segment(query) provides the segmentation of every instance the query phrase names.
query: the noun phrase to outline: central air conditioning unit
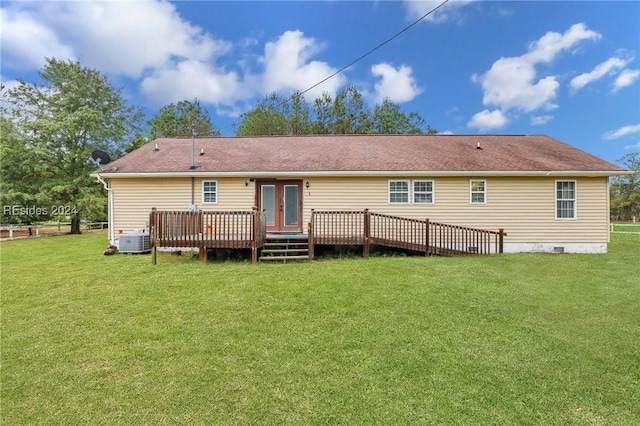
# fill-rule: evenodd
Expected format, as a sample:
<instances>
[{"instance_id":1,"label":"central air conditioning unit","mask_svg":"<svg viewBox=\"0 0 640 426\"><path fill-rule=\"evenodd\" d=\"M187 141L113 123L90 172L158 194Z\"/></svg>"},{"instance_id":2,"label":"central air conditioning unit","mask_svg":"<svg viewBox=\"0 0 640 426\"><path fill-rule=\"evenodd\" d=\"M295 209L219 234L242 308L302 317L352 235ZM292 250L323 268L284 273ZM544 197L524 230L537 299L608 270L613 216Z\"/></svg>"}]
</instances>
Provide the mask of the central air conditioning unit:
<instances>
[{"instance_id":1,"label":"central air conditioning unit","mask_svg":"<svg viewBox=\"0 0 640 426\"><path fill-rule=\"evenodd\" d=\"M149 233L141 232L133 232L135 233L124 234L120 235L118 243L118 248L119 252L124 253L146 253L151 250L150 245L150 238Z\"/></svg>"}]
</instances>

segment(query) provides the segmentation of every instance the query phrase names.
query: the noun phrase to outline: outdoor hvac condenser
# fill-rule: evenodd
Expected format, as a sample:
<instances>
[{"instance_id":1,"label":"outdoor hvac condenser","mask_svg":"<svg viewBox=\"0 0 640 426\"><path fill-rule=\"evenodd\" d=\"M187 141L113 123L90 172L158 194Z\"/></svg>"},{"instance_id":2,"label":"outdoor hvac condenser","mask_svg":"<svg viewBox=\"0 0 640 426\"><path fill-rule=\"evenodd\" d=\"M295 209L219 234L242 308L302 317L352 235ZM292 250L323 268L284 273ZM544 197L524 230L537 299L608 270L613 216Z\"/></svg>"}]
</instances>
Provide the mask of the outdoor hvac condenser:
<instances>
[{"instance_id":1,"label":"outdoor hvac condenser","mask_svg":"<svg viewBox=\"0 0 640 426\"><path fill-rule=\"evenodd\" d=\"M140 232L135 232L133 233L120 235L118 244L118 248L119 252L124 253L145 253L150 251L150 237L148 233Z\"/></svg>"}]
</instances>

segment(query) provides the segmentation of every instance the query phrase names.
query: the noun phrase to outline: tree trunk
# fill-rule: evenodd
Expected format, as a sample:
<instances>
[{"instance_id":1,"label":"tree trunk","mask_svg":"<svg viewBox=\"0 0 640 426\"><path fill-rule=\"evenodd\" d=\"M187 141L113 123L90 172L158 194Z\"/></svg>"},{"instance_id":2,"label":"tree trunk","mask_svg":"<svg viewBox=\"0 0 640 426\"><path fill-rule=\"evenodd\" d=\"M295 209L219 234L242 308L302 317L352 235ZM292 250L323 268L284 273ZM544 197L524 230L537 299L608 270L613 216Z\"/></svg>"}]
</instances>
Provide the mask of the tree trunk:
<instances>
[{"instance_id":1,"label":"tree trunk","mask_svg":"<svg viewBox=\"0 0 640 426\"><path fill-rule=\"evenodd\" d=\"M81 234L80 224L80 220L79 216L76 215L71 218L71 227L70 234Z\"/></svg>"}]
</instances>

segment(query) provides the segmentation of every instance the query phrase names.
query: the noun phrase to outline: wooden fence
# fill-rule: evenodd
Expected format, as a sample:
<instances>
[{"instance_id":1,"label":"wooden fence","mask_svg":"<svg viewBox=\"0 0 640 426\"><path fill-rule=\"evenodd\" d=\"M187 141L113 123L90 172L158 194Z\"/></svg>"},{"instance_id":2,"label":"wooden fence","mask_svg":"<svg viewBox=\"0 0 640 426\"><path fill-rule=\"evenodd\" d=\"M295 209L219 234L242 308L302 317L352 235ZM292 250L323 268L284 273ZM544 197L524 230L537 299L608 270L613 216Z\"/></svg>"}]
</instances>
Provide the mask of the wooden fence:
<instances>
[{"instance_id":1,"label":"wooden fence","mask_svg":"<svg viewBox=\"0 0 640 426\"><path fill-rule=\"evenodd\" d=\"M313 258L313 246L317 244L336 245L362 245L364 258L369 257L369 249L371 244L423 252L427 255L462 255L503 253L504 241L504 230L494 231L445 224L424 220L412 219L363 211L312 211L309 226L309 239L310 257Z\"/></svg>"},{"instance_id":2,"label":"wooden fence","mask_svg":"<svg viewBox=\"0 0 640 426\"><path fill-rule=\"evenodd\" d=\"M152 253L152 263L156 263L155 248L160 247L190 247L199 248L201 260L206 261L206 248L252 249L252 262L257 262L257 250L262 247L266 238L266 226L265 213L256 210L248 211L195 212L181 211L159 211L154 208L150 214L150 234Z\"/></svg>"},{"instance_id":3,"label":"wooden fence","mask_svg":"<svg viewBox=\"0 0 640 426\"><path fill-rule=\"evenodd\" d=\"M49 222L27 225L0 224L0 240L8 240L35 237L60 235L69 234L71 231L71 222ZM81 222L81 232L102 230L108 228L108 222Z\"/></svg>"}]
</instances>

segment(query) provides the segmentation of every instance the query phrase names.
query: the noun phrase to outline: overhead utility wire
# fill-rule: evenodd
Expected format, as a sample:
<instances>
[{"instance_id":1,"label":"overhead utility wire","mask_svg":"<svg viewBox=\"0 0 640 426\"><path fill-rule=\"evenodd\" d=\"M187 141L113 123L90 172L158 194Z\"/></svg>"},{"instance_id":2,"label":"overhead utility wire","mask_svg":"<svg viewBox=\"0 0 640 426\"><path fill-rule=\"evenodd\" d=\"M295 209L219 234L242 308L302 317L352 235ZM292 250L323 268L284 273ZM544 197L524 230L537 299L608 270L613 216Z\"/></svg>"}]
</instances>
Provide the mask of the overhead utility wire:
<instances>
[{"instance_id":1,"label":"overhead utility wire","mask_svg":"<svg viewBox=\"0 0 640 426\"><path fill-rule=\"evenodd\" d=\"M281 106L295 98L295 97L303 94L311 90L339 74L345 70L371 54L372 53L390 42L408 30L445 5L450 0L444 0L443 2L420 17L412 23L401 30L380 44L363 54L359 57L322 80L297 94L290 97L276 105L271 107L274 109Z\"/></svg>"},{"instance_id":2,"label":"overhead utility wire","mask_svg":"<svg viewBox=\"0 0 640 426\"><path fill-rule=\"evenodd\" d=\"M372 53L390 42L417 24L440 8L446 4L450 0L444 0L444 1L409 25L404 28L400 31L375 47L371 49L359 57L322 80L303 91L298 94L301 95L309 91L332 78L366 57ZM287 102L295 97L293 96L284 102Z\"/></svg>"}]
</instances>

